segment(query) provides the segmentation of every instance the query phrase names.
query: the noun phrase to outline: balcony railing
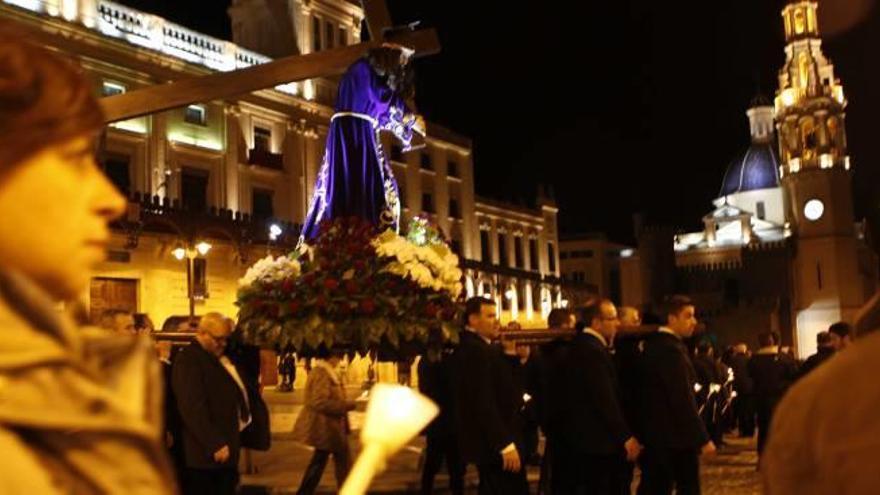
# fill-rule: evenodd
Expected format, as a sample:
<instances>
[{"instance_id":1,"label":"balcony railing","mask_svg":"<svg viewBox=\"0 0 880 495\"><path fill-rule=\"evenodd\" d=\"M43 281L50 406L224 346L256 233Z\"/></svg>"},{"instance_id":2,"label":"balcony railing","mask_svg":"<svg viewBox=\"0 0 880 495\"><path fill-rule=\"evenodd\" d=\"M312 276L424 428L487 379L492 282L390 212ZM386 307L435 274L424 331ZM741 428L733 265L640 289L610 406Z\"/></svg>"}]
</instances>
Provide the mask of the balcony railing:
<instances>
[{"instance_id":1,"label":"balcony railing","mask_svg":"<svg viewBox=\"0 0 880 495\"><path fill-rule=\"evenodd\" d=\"M525 279L552 285L561 285L563 280L553 275L543 275L537 272L514 268L482 261L463 258L461 261L461 268L470 269L482 272L494 274L512 278Z\"/></svg>"},{"instance_id":2,"label":"balcony railing","mask_svg":"<svg viewBox=\"0 0 880 495\"><path fill-rule=\"evenodd\" d=\"M248 153L248 164L255 165L276 170L284 170L283 154L273 153L260 148L256 148L254 149L250 149Z\"/></svg>"},{"instance_id":3,"label":"balcony railing","mask_svg":"<svg viewBox=\"0 0 880 495\"><path fill-rule=\"evenodd\" d=\"M127 247L131 249L137 247L140 235L145 232L175 235L185 239L193 239L203 237L214 237L233 242L241 252L249 245L269 244L269 226L274 223L281 228L282 234L272 244L292 250L298 240L301 229L301 225L277 220L257 219L248 214L221 208L211 207L203 211L193 211L182 206L179 201L138 193L134 193L129 199L127 215L113 224L114 229L125 232L128 237Z\"/></svg>"}]
</instances>

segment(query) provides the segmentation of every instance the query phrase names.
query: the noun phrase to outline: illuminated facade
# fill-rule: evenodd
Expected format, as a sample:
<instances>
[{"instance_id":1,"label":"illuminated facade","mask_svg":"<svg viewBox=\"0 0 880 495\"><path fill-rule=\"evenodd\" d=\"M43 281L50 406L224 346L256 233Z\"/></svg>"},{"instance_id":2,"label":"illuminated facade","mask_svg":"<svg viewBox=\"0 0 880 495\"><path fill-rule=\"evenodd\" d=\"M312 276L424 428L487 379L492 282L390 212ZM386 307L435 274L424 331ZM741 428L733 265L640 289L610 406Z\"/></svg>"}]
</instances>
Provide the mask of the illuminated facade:
<instances>
[{"instance_id":1,"label":"illuminated facade","mask_svg":"<svg viewBox=\"0 0 880 495\"><path fill-rule=\"evenodd\" d=\"M294 243L308 206L322 154L336 90L333 79L316 78L224 100L204 102L108 126L101 155L108 176L130 199L129 214L116 225L109 259L100 268L85 299L94 314L110 307L148 313L158 326L172 316L189 314L187 263L191 263L197 315L211 310L234 316L237 280L248 266L271 250L279 253ZM272 57L323 50L359 42L363 13L358 3L339 0L272 2L236 0L229 10L235 43L201 34L153 15L106 0L0 0L0 16L31 27L44 45L74 55L97 83L96 91L106 96L176 79L241 68L270 61ZM480 288L498 298L502 285L498 271L510 269L512 265L482 258L480 228L484 225L504 225L510 235L535 240L537 255L526 254L530 268L504 273L505 287L535 287L544 308L503 313L527 325L538 326L551 305L558 303L558 263L555 259L556 208L547 204L527 213L475 200L471 140L429 122L425 149L404 153L383 136L399 183L404 217L419 214L436 220L465 262L469 296ZM209 242L212 248L203 255L193 249L200 240ZM516 291L508 301L523 308ZM174 253L189 253L178 260Z\"/></svg>"},{"instance_id":2,"label":"illuminated facade","mask_svg":"<svg viewBox=\"0 0 880 495\"><path fill-rule=\"evenodd\" d=\"M851 321L858 307L874 292L877 278L877 256L865 245L863 227L854 221L850 168L844 121L846 103L841 82L835 77L833 65L822 53L814 1L792 1L782 10L786 39L786 61L779 73L779 88L773 103L758 97L748 111L752 140L750 147L730 164L713 210L703 218L704 231L676 235L673 240L677 290L696 295L710 329L730 342L741 340L753 342L755 333L761 330L778 329L802 358L815 351L815 335L837 320Z\"/></svg>"},{"instance_id":3,"label":"illuminated facade","mask_svg":"<svg viewBox=\"0 0 880 495\"><path fill-rule=\"evenodd\" d=\"M516 321L523 328L543 327L547 316L552 308L566 304L562 297L561 286L556 218L558 210L552 199L540 198L535 209L499 202L479 197L474 205L479 234L472 239L473 247L479 249L479 258L465 261L467 295L485 295L496 301L502 324Z\"/></svg>"}]
</instances>

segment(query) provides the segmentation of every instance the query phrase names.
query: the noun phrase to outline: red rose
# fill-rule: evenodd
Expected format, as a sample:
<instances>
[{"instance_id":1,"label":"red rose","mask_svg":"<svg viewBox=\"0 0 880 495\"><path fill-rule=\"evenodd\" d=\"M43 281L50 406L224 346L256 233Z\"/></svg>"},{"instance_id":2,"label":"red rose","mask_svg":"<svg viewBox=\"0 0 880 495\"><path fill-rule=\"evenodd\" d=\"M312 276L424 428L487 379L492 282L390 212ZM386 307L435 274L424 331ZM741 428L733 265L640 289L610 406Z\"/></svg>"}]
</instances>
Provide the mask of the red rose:
<instances>
[{"instance_id":1,"label":"red rose","mask_svg":"<svg viewBox=\"0 0 880 495\"><path fill-rule=\"evenodd\" d=\"M288 304L288 308L290 312L290 313L295 314L298 310L301 304L297 301L292 301Z\"/></svg>"},{"instance_id":2,"label":"red rose","mask_svg":"<svg viewBox=\"0 0 880 495\"><path fill-rule=\"evenodd\" d=\"M455 315L455 310L451 308L448 308L443 310L441 314L441 318L445 321L450 321L454 319Z\"/></svg>"},{"instance_id":3,"label":"red rose","mask_svg":"<svg viewBox=\"0 0 880 495\"><path fill-rule=\"evenodd\" d=\"M267 304L265 307L265 311L268 316L273 317L277 317L278 311L279 309L277 305L273 304Z\"/></svg>"},{"instance_id":4,"label":"red rose","mask_svg":"<svg viewBox=\"0 0 880 495\"><path fill-rule=\"evenodd\" d=\"M359 306L362 313L368 315L372 314L376 310L376 305L373 299L368 298L361 301Z\"/></svg>"},{"instance_id":5,"label":"red rose","mask_svg":"<svg viewBox=\"0 0 880 495\"><path fill-rule=\"evenodd\" d=\"M361 260L356 260L353 265L356 270L358 271L362 271L366 269L366 264L365 262Z\"/></svg>"},{"instance_id":6,"label":"red rose","mask_svg":"<svg viewBox=\"0 0 880 495\"><path fill-rule=\"evenodd\" d=\"M347 280L345 283L345 288L346 292L350 295L356 294L358 292L359 288L357 283L353 280Z\"/></svg>"},{"instance_id":7,"label":"red rose","mask_svg":"<svg viewBox=\"0 0 880 495\"><path fill-rule=\"evenodd\" d=\"M430 318L434 318L438 315L437 314L440 309L438 306L433 303L429 303L426 307L425 310L425 314Z\"/></svg>"},{"instance_id":8,"label":"red rose","mask_svg":"<svg viewBox=\"0 0 880 495\"><path fill-rule=\"evenodd\" d=\"M324 280L324 287L328 290L332 290L330 291L337 289L339 285L339 283L336 279L332 278L328 278Z\"/></svg>"},{"instance_id":9,"label":"red rose","mask_svg":"<svg viewBox=\"0 0 880 495\"><path fill-rule=\"evenodd\" d=\"M293 280L289 279L285 279L282 284L282 289L284 292L289 294L293 290L294 284Z\"/></svg>"}]
</instances>

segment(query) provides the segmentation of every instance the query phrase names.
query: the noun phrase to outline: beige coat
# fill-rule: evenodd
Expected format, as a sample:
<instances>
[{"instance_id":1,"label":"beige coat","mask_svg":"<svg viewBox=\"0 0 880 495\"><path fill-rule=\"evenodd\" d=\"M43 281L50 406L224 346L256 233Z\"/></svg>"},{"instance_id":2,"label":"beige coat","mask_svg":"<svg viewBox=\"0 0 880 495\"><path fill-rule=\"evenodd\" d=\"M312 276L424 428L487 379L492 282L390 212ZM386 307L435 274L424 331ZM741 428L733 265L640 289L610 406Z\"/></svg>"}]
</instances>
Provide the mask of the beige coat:
<instances>
[{"instance_id":1,"label":"beige coat","mask_svg":"<svg viewBox=\"0 0 880 495\"><path fill-rule=\"evenodd\" d=\"M349 425L347 413L351 408L350 402L346 400L344 387L335 375L323 363L313 367L308 376L305 391L305 404L294 426L293 433L294 439L320 450L335 452L341 451L348 448L347 438L349 431Z\"/></svg>"},{"instance_id":2,"label":"beige coat","mask_svg":"<svg viewBox=\"0 0 880 495\"><path fill-rule=\"evenodd\" d=\"M0 494L115 494L138 495L169 494L175 492L170 466L160 442L160 412L161 394L158 363L148 339L111 335L97 329L79 330L62 314L42 291L20 275L0 273L0 450L3 460L0 464Z\"/></svg>"},{"instance_id":3,"label":"beige coat","mask_svg":"<svg viewBox=\"0 0 880 495\"><path fill-rule=\"evenodd\" d=\"M766 495L875 495L880 493L880 471L877 467L880 456L880 332L858 340L851 346L821 365L790 389L775 413L767 447L762 458L762 473Z\"/></svg>"}]
</instances>

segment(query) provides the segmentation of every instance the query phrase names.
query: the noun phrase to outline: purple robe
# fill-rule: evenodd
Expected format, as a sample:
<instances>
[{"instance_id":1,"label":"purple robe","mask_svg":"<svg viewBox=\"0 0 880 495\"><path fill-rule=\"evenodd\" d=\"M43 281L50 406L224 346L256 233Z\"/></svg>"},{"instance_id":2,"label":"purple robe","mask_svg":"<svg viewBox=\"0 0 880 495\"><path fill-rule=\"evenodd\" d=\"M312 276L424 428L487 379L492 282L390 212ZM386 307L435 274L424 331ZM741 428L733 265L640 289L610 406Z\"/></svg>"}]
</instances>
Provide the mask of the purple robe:
<instances>
[{"instance_id":1,"label":"purple robe","mask_svg":"<svg viewBox=\"0 0 880 495\"><path fill-rule=\"evenodd\" d=\"M321 222L335 218L355 216L363 218L382 228L399 229L400 207L398 187L388 158L383 149L379 136L382 130L391 131L407 148L410 144L415 120L400 97L376 74L366 59L361 59L352 65L343 76L339 84L335 113L331 120L324 156L302 232L301 240L309 241L317 236Z\"/></svg>"}]
</instances>

